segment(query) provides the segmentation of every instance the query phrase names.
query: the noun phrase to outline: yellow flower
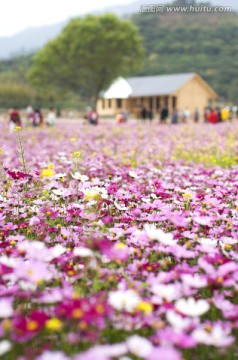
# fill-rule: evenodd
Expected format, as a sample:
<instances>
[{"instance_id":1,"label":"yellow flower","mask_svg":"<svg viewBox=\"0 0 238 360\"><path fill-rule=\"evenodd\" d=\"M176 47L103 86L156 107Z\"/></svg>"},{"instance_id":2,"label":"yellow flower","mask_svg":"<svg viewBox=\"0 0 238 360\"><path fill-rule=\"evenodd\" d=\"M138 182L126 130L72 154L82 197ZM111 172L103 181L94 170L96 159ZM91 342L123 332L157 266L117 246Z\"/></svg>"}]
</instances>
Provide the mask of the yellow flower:
<instances>
[{"instance_id":1,"label":"yellow flower","mask_svg":"<svg viewBox=\"0 0 238 360\"><path fill-rule=\"evenodd\" d=\"M118 242L115 246L116 249L123 249L127 246L123 243L121 241L119 244Z\"/></svg>"},{"instance_id":2,"label":"yellow flower","mask_svg":"<svg viewBox=\"0 0 238 360\"><path fill-rule=\"evenodd\" d=\"M48 165L48 169L54 170L52 169L54 169L54 165L55 164L51 163Z\"/></svg>"},{"instance_id":3,"label":"yellow flower","mask_svg":"<svg viewBox=\"0 0 238 360\"><path fill-rule=\"evenodd\" d=\"M74 152L73 155L75 158L79 158L81 155L81 153L79 152Z\"/></svg>"},{"instance_id":4,"label":"yellow flower","mask_svg":"<svg viewBox=\"0 0 238 360\"><path fill-rule=\"evenodd\" d=\"M72 317L75 319L80 319L82 317L83 313L83 311L79 308L75 308L72 312Z\"/></svg>"},{"instance_id":5,"label":"yellow flower","mask_svg":"<svg viewBox=\"0 0 238 360\"><path fill-rule=\"evenodd\" d=\"M33 320L32 320L28 322L26 326L27 328L27 330L32 331L33 331L37 330L39 326L37 322Z\"/></svg>"},{"instance_id":6,"label":"yellow flower","mask_svg":"<svg viewBox=\"0 0 238 360\"><path fill-rule=\"evenodd\" d=\"M16 126L14 130L16 132L22 131L20 130L22 129L21 126Z\"/></svg>"},{"instance_id":7,"label":"yellow flower","mask_svg":"<svg viewBox=\"0 0 238 360\"><path fill-rule=\"evenodd\" d=\"M85 190L84 191L84 198L86 201L95 200L99 198L100 193L94 188L89 188Z\"/></svg>"},{"instance_id":8,"label":"yellow flower","mask_svg":"<svg viewBox=\"0 0 238 360\"><path fill-rule=\"evenodd\" d=\"M147 315L150 315L152 313L153 309L153 305L150 303L143 301L142 301L138 304L137 309L138 310L143 312Z\"/></svg>"},{"instance_id":9,"label":"yellow flower","mask_svg":"<svg viewBox=\"0 0 238 360\"><path fill-rule=\"evenodd\" d=\"M43 169L41 172L40 176L43 177L50 177L54 175L54 171L53 170L48 168L49 169Z\"/></svg>"},{"instance_id":10,"label":"yellow flower","mask_svg":"<svg viewBox=\"0 0 238 360\"><path fill-rule=\"evenodd\" d=\"M4 151L1 147L0 149L0 153L1 155Z\"/></svg>"},{"instance_id":11,"label":"yellow flower","mask_svg":"<svg viewBox=\"0 0 238 360\"><path fill-rule=\"evenodd\" d=\"M192 198L192 194L187 192L188 193L184 193L183 196L183 198L186 200L190 200Z\"/></svg>"},{"instance_id":12,"label":"yellow flower","mask_svg":"<svg viewBox=\"0 0 238 360\"><path fill-rule=\"evenodd\" d=\"M70 138L71 143L72 142L75 142L76 140L76 138Z\"/></svg>"},{"instance_id":13,"label":"yellow flower","mask_svg":"<svg viewBox=\"0 0 238 360\"><path fill-rule=\"evenodd\" d=\"M1 324L2 328L6 331L7 331L11 330L12 326L12 324L10 320L8 319L4 319Z\"/></svg>"},{"instance_id":14,"label":"yellow flower","mask_svg":"<svg viewBox=\"0 0 238 360\"><path fill-rule=\"evenodd\" d=\"M45 325L48 330L55 331L59 331L61 330L63 325L61 321L60 320L56 318L51 318L53 319L48 320Z\"/></svg>"}]
</instances>

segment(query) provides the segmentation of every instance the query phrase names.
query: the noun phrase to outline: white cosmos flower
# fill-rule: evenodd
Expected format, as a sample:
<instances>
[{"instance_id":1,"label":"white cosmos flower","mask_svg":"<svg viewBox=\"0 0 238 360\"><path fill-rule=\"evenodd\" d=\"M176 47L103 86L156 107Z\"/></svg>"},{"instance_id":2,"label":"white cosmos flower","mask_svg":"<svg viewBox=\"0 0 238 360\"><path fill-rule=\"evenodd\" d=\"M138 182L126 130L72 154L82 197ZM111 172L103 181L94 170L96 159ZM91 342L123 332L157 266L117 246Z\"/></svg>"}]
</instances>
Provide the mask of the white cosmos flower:
<instances>
[{"instance_id":1,"label":"white cosmos flower","mask_svg":"<svg viewBox=\"0 0 238 360\"><path fill-rule=\"evenodd\" d=\"M208 282L206 278L201 276L202 275L197 274L191 275L193 274L182 274L181 276L183 283L184 283L189 286L195 288L201 288L206 287Z\"/></svg>"},{"instance_id":2,"label":"white cosmos flower","mask_svg":"<svg viewBox=\"0 0 238 360\"><path fill-rule=\"evenodd\" d=\"M208 345L217 346L217 347L222 346L227 346L231 345L234 341L234 337L230 335L230 330L228 329L223 329L221 325L220 324L216 324L211 328L212 329L208 331L207 332L205 328L200 329L196 329L192 334L192 336L196 342Z\"/></svg>"},{"instance_id":3,"label":"white cosmos flower","mask_svg":"<svg viewBox=\"0 0 238 360\"><path fill-rule=\"evenodd\" d=\"M105 188L94 186L96 187L90 187L86 189L83 189L82 191L84 194L84 198L86 201L95 200L96 200L101 197L101 198L106 199L108 196L108 194Z\"/></svg>"},{"instance_id":4,"label":"white cosmos flower","mask_svg":"<svg viewBox=\"0 0 238 360\"><path fill-rule=\"evenodd\" d=\"M38 357L37 356L37 360L69 360L69 357L64 354L63 352L59 351L48 351L48 350L44 352Z\"/></svg>"},{"instance_id":5,"label":"white cosmos flower","mask_svg":"<svg viewBox=\"0 0 238 360\"><path fill-rule=\"evenodd\" d=\"M3 299L0 299L0 318L6 318L11 317L13 313L12 302L11 300L5 298L1 298Z\"/></svg>"},{"instance_id":6,"label":"white cosmos flower","mask_svg":"<svg viewBox=\"0 0 238 360\"><path fill-rule=\"evenodd\" d=\"M35 283L31 283L28 281L21 280L17 282L19 283L18 284L21 289L25 291L35 291L37 288L37 284Z\"/></svg>"},{"instance_id":7,"label":"white cosmos flower","mask_svg":"<svg viewBox=\"0 0 238 360\"><path fill-rule=\"evenodd\" d=\"M2 196L1 194L0 197L0 201L5 202L7 201L7 198ZM8 199L8 201L9 201L9 200Z\"/></svg>"},{"instance_id":8,"label":"white cosmos flower","mask_svg":"<svg viewBox=\"0 0 238 360\"><path fill-rule=\"evenodd\" d=\"M115 201L114 204L117 209L123 211L128 210L128 208L124 205L122 205L118 203Z\"/></svg>"},{"instance_id":9,"label":"white cosmos flower","mask_svg":"<svg viewBox=\"0 0 238 360\"><path fill-rule=\"evenodd\" d=\"M60 256L64 253L65 253L66 249L65 247L60 244L57 244L52 250L51 248L52 252L52 258L56 258Z\"/></svg>"},{"instance_id":10,"label":"white cosmos flower","mask_svg":"<svg viewBox=\"0 0 238 360\"><path fill-rule=\"evenodd\" d=\"M177 241L173 239L173 235L170 233L166 233L160 229L158 229L154 226L156 225L145 224L144 226L144 230L149 237L150 238L154 240L156 240L166 245L175 245Z\"/></svg>"},{"instance_id":11,"label":"white cosmos flower","mask_svg":"<svg viewBox=\"0 0 238 360\"><path fill-rule=\"evenodd\" d=\"M187 299L182 298L177 301L176 300L175 306L176 310L185 315L193 317L201 316L202 315L208 311L210 307L209 303L205 300L199 300L197 301L193 298L191 297Z\"/></svg>"},{"instance_id":12,"label":"white cosmos flower","mask_svg":"<svg viewBox=\"0 0 238 360\"><path fill-rule=\"evenodd\" d=\"M51 192L54 192L52 193L58 196L62 196L66 193L66 189L62 188L58 189L55 189Z\"/></svg>"},{"instance_id":13,"label":"white cosmos flower","mask_svg":"<svg viewBox=\"0 0 238 360\"><path fill-rule=\"evenodd\" d=\"M131 171L130 170L129 175L130 177L134 178L138 178L138 176L135 172Z\"/></svg>"},{"instance_id":14,"label":"white cosmos flower","mask_svg":"<svg viewBox=\"0 0 238 360\"><path fill-rule=\"evenodd\" d=\"M191 319L187 318L188 317L183 317L178 314L174 311L173 310L169 310L166 314L166 317L168 321L173 327L175 329L179 331L181 331L189 327L190 323L191 323Z\"/></svg>"},{"instance_id":15,"label":"white cosmos flower","mask_svg":"<svg viewBox=\"0 0 238 360\"><path fill-rule=\"evenodd\" d=\"M180 292L177 287L173 284L159 284L152 286L152 287L151 291L160 298L170 302L176 299L180 296Z\"/></svg>"},{"instance_id":16,"label":"white cosmos flower","mask_svg":"<svg viewBox=\"0 0 238 360\"><path fill-rule=\"evenodd\" d=\"M0 263L9 267L15 268L16 266L16 262L14 258L6 257L8 256L2 255L4 256L0 256Z\"/></svg>"},{"instance_id":17,"label":"white cosmos flower","mask_svg":"<svg viewBox=\"0 0 238 360\"><path fill-rule=\"evenodd\" d=\"M216 248L217 246L217 240L213 240L208 238L200 238L202 239L198 239L198 242L208 248Z\"/></svg>"},{"instance_id":18,"label":"white cosmos flower","mask_svg":"<svg viewBox=\"0 0 238 360\"><path fill-rule=\"evenodd\" d=\"M129 350L131 353L139 357L141 357L143 358L148 356L151 352L153 348L153 347L150 341L145 338L138 335L134 335L130 337L129 337L126 342Z\"/></svg>"},{"instance_id":19,"label":"white cosmos flower","mask_svg":"<svg viewBox=\"0 0 238 360\"><path fill-rule=\"evenodd\" d=\"M81 247L75 247L73 251L74 256L87 257L92 257L94 255L92 250L87 248Z\"/></svg>"},{"instance_id":20,"label":"white cosmos flower","mask_svg":"<svg viewBox=\"0 0 238 360\"><path fill-rule=\"evenodd\" d=\"M31 226L36 225L40 223L40 219L38 217L34 216L31 218L30 217L29 226Z\"/></svg>"},{"instance_id":21,"label":"white cosmos flower","mask_svg":"<svg viewBox=\"0 0 238 360\"><path fill-rule=\"evenodd\" d=\"M57 173L59 174L55 174L54 177L55 179L62 178L66 177L68 175L65 173Z\"/></svg>"},{"instance_id":22,"label":"white cosmos flower","mask_svg":"<svg viewBox=\"0 0 238 360\"><path fill-rule=\"evenodd\" d=\"M4 355L4 354L10 350L12 346L10 342L7 340L2 340L0 343L0 356Z\"/></svg>"},{"instance_id":23,"label":"white cosmos flower","mask_svg":"<svg viewBox=\"0 0 238 360\"><path fill-rule=\"evenodd\" d=\"M130 312L131 312L137 307L141 300L139 296L134 290L129 289L127 290L123 290L113 291L109 293L109 298L108 300L109 304L117 310L123 311L124 310Z\"/></svg>"},{"instance_id":24,"label":"white cosmos flower","mask_svg":"<svg viewBox=\"0 0 238 360\"><path fill-rule=\"evenodd\" d=\"M82 182L85 182L89 180L89 177L85 175L80 174L79 172L75 172L74 174L71 174L74 179L79 180Z\"/></svg>"},{"instance_id":25,"label":"white cosmos flower","mask_svg":"<svg viewBox=\"0 0 238 360\"><path fill-rule=\"evenodd\" d=\"M207 226L207 225L210 226L211 224L211 218L207 216L206 217L204 216L205 217L200 216L196 216L193 218L193 222L194 221L200 225Z\"/></svg>"}]
</instances>

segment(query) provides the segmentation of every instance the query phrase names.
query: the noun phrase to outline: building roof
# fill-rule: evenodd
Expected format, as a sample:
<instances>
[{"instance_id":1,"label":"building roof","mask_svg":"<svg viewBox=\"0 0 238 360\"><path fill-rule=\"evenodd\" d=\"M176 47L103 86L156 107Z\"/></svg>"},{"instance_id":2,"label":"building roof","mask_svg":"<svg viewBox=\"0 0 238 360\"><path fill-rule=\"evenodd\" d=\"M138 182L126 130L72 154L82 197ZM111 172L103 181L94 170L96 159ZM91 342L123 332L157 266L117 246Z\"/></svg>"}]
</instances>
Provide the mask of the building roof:
<instances>
[{"instance_id":1,"label":"building roof","mask_svg":"<svg viewBox=\"0 0 238 360\"><path fill-rule=\"evenodd\" d=\"M136 96L134 97L142 96L165 95L171 94L175 92L183 85L196 75L195 73L189 73L185 74L181 74L161 75L155 76L137 77L133 77L126 79L128 83L132 88L132 92L131 96Z\"/></svg>"},{"instance_id":2,"label":"building roof","mask_svg":"<svg viewBox=\"0 0 238 360\"><path fill-rule=\"evenodd\" d=\"M125 99L129 97L132 93L132 89L127 80L123 79L125 78L120 77L113 82L106 92L102 93L103 98L108 99L118 98Z\"/></svg>"},{"instance_id":3,"label":"building roof","mask_svg":"<svg viewBox=\"0 0 238 360\"><path fill-rule=\"evenodd\" d=\"M125 79L119 78L113 82L113 83L103 95L104 98L126 98L130 97L151 96L169 95L174 93L182 86L195 76L198 75L195 73L184 73L180 74L161 75L153 76L132 77Z\"/></svg>"}]
</instances>

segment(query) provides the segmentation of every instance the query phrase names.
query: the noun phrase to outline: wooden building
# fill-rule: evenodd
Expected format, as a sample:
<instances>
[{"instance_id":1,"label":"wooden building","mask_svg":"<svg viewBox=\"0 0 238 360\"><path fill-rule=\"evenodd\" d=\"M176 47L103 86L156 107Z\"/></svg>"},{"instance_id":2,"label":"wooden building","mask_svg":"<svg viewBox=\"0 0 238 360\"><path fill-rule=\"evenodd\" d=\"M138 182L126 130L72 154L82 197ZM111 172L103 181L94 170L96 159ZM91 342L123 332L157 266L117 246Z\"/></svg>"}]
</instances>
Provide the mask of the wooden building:
<instances>
[{"instance_id":1,"label":"wooden building","mask_svg":"<svg viewBox=\"0 0 238 360\"><path fill-rule=\"evenodd\" d=\"M205 107L213 105L217 95L213 89L196 73L185 73L183 74L177 74L139 77L123 78L119 78L113 82L111 86L102 95L97 104L97 110L100 116L110 116L114 117L121 109L126 109L136 117L140 117L141 110L143 107L153 112L155 117L159 110L166 107L170 113L176 108L178 111L189 110L191 114L197 109L201 114Z\"/></svg>"}]
</instances>

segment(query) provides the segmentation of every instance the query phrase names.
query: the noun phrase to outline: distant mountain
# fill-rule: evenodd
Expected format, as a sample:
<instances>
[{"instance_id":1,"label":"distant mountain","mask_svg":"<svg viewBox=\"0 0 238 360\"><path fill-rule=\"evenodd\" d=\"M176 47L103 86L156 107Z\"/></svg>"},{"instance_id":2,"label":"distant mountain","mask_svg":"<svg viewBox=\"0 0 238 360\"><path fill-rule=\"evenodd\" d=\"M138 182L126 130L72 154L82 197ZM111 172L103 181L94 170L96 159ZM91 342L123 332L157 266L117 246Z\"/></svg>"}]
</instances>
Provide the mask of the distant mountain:
<instances>
[{"instance_id":1,"label":"distant mountain","mask_svg":"<svg viewBox=\"0 0 238 360\"><path fill-rule=\"evenodd\" d=\"M38 27L32 28L27 29L14 35L10 37L0 37L0 59L6 59L18 56L26 55L30 53L34 52L44 46L47 42L55 37L60 33L63 28L67 23L69 19L67 19L63 22L47 26ZM118 16L129 16L134 13L138 13L140 10L140 5L145 4L157 3L160 4L170 3L173 0L158 0L154 1L150 0L140 0L128 5L124 5L109 7L105 8L100 11L94 12L94 14L98 14L108 12L114 13ZM213 0L209 2L214 5L227 6L231 6L234 11L238 10L238 4L237 0Z\"/></svg>"},{"instance_id":2,"label":"distant mountain","mask_svg":"<svg viewBox=\"0 0 238 360\"><path fill-rule=\"evenodd\" d=\"M33 52L37 50L47 43L50 40L57 36L65 25L66 25L67 21L64 22L42 27L30 28L16 34L10 37L0 37L0 59L5 59L17 56L26 55Z\"/></svg>"}]
</instances>

